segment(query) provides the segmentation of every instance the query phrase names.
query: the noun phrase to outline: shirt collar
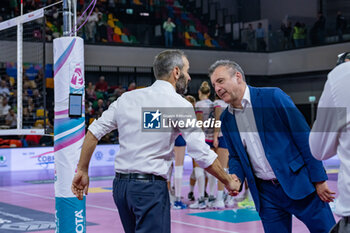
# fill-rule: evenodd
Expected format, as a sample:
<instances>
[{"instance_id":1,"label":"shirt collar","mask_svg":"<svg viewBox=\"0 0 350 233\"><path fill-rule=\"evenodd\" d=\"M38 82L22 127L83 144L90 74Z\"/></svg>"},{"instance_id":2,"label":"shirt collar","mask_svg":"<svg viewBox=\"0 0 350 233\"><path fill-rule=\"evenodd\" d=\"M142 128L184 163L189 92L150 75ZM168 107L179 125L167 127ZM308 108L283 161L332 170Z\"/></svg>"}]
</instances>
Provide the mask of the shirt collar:
<instances>
[{"instance_id":1,"label":"shirt collar","mask_svg":"<svg viewBox=\"0 0 350 233\"><path fill-rule=\"evenodd\" d=\"M152 88L156 88L160 90L172 91L172 92L176 93L175 89L171 83L167 81L161 80L157 80L152 84Z\"/></svg>"},{"instance_id":2,"label":"shirt collar","mask_svg":"<svg viewBox=\"0 0 350 233\"><path fill-rule=\"evenodd\" d=\"M248 104L251 104L250 91L248 86L246 84L246 86L243 97L241 103L243 107L243 109L234 108L231 104L229 105L228 109L231 114L234 114L236 112L240 112L244 111Z\"/></svg>"}]
</instances>

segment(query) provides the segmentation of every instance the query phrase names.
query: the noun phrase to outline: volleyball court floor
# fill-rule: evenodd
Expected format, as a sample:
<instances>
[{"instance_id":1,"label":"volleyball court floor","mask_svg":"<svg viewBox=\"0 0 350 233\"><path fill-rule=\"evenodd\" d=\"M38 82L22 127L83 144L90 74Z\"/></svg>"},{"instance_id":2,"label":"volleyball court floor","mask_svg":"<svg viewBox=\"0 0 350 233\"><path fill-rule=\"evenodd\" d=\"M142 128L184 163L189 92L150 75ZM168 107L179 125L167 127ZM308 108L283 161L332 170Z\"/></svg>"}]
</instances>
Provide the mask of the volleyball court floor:
<instances>
[{"instance_id":1,"label":"volleyball court floor","mask_svg":"<svg viewBox=\"0 0 350 233\"><path fill-rule=\"evenodd\" d=\"M54 170L40 170L42 171L10 172L4 172L0 173L0 233L32 232L43 233L50 233L54 232L55 226L55 211L54 188L53 182L54 176ZM258 233L263 232L262 224L255 209L250 208L242 209L237 207L233 209L215 210L210 209L200 210L187 209L181 210L171 210L171 230L175 233L201 232L206 233L228 232L235 233ZM86 202L87 230L88 233L115 233L124 232L122 226L117 210L112 197L112 183L114 170L112 166L107 167L93 168L90 172L90 187ZM337 191L337 187L336 183L339 164L339 160L329 160L324 163L329 177L328 185L332 190ZM184 176L182 193L184 203L190 204L187 198L189 188L189 178L192 167L191 159L186 159L184 167ZM309 232L302 222L293 217L293 233L304 233ZM340 218L336 217L337 222Z\"/></svg>"}]
</instances>

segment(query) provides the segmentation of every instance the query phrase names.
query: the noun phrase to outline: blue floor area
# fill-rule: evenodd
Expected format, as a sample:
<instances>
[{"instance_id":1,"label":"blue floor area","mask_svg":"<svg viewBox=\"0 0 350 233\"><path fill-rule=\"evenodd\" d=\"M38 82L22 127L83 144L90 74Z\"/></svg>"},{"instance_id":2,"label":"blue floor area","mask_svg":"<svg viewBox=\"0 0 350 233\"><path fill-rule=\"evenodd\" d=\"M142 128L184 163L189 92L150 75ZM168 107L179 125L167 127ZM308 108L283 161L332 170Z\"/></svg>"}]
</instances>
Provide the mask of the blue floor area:
<instances>
[{"instance_id":1,"label":"blue floor area","mask_svg":"<svg viewBox=\"0 0 350 233\"><path fill-rule=\"evenodd\" d=\"M32 209L0 202L0 232L3 233L29 232L47 230L53 230L56 228L55 219L55 214L34 210ZM88 222L85 224L88 226L96 225L96 223Z\"/></svg>"},{"instance_id":2,"label":"blue floor area","mask_svg":"<svg viewBox=\"0 0 350 233\"><path fill-rule=\"evenodd\" d=\"M239 223L255 221L259 221L261 219L260 218L257 212L253 209L233 209L233 210L213 211L209 212L205 212L189 214L189 215L201 217L216 220L233 223Z\"/></svg>"}]
</instances>

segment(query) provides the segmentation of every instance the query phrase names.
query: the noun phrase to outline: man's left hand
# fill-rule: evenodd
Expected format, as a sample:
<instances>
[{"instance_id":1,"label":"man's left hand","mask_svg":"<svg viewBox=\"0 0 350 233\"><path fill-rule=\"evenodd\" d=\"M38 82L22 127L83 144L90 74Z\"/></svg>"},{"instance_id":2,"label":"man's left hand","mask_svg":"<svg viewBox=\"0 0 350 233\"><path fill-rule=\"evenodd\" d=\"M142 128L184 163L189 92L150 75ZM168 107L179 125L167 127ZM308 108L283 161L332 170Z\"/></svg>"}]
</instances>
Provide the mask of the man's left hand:
<instances>
[{"instance_id":1,"label":"man's left hand","mask_svg":"<svg viewBox=\"0 0 350 233\"><path fill-rule=\"evenodd\" d=\"M315 185L316 190L318 195L322 201L327 202L333 202L334 198L335 200L334 194L335 196L335 192L334 192L329 189L327 184L326 181L322 181L320 182L316 182Z\"/></svg>"}]
</instances>

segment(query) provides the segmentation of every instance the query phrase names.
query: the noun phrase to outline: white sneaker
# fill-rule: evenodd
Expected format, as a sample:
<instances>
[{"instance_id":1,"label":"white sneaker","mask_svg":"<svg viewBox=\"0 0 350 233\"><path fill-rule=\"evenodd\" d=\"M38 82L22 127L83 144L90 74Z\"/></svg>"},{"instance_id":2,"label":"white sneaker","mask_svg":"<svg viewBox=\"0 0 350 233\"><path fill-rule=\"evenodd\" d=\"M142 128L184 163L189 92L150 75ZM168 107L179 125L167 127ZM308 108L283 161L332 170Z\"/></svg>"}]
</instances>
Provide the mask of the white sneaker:
<instances>
[{"instance_id":1,"label":"white sneaker","mask_svg":"<svg viewBox=\"0 0 350 233\"><path fill-rule=\"evenodd\" d=\"M206 202L208 208L213 208L214 203L216 199L214 196L209 196L208 200Z\"/></svg>"},{"instance_id":2,"label":"white sneaker","mask_svg":"<svg viewBox=\"0 0 350 233\"><path fill-rule=\"evenodd\" d=\"M224 209L225 207L225 205L224 200L217 200L213 203L212 208L215 209Z\"/></svg>"},{"instance_id":3,"label":"white sneaker","mask_svg":"<svg viewBox=\"0 0 350 233\"><path fill-rule=\"evenodd\" d=\"M234 197L233 197L229 195L226 200L225 204L227 208L234 208L235 204Z\"/></svg>"},{"instance_id":4,"label":"white sneaker","mask_svg":"<svg viewBox=\"0 0 350 233\"><path fill-rule=\"evenodd\" d=\"M243 193L241 193L238 195L234 197L234 199L236 202L240 202L246 199L248 195L248 191L245 189Z\"/></svg>"},{"instance_id":5,"label":"white sneaker","mask_svg":"<svg viewBox=\"0 0 350 233\"><path fill-rule=\"evenodd\" d=\"M205 209L207 207L204 199L198 199L196 202L190 205L189 204L189 208L194 209Z\"/></svg>"}]
</instances>

